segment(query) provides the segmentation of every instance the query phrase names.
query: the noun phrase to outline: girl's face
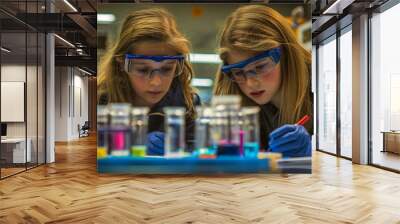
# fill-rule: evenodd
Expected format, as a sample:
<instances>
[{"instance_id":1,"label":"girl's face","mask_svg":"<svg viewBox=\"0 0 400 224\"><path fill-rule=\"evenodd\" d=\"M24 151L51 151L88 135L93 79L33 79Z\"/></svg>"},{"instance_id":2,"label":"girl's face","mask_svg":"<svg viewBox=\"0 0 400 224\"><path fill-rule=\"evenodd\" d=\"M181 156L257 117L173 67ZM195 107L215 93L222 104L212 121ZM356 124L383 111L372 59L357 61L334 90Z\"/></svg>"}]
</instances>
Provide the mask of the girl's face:
<instances>
[{"instance_id":1,"label":"girl's face","mask_svg":"<svg viewBox=\"0 0 400 224\"><path fill-rule=\"evenodd\" d=\"M279 98L278 95L281 83L280 62L273 69L263 74L257 74L257 76L253 76L249 77L242 82L237 83L239 87L244 94L255 102L259 105L262 105L270 102L271 101L277 106ZM228 53L227 60L227 64L234 64L248 59L255 56L256 54L249 52L239 51L233 50ZM258 67L266 66L264 62L261 60L246 66L243 70L245 71L254 70L264 70L262 69L258 69Z\"/></svg>"},{"instance_id":2,"label":"girl's face","mask_svg":"<svg viewBox=\"0 0 400 224\"><path fill-rule=\"evenodd\" d=\"M128 74L132 86L135 92L134 103L136 105L152 107L162 99L167 93L175 76L176 63L172 63L167 61L158 63L147 59L137 59L133 67L133 74ZM152 42L141 42L135 45L135 48L133 54L151 56L167 56L177 55L177 53L166 44L161 42ZM142 74L150 74L153 70L153 74L149 76L139 75Z\"/></svg>"}]
</instances>

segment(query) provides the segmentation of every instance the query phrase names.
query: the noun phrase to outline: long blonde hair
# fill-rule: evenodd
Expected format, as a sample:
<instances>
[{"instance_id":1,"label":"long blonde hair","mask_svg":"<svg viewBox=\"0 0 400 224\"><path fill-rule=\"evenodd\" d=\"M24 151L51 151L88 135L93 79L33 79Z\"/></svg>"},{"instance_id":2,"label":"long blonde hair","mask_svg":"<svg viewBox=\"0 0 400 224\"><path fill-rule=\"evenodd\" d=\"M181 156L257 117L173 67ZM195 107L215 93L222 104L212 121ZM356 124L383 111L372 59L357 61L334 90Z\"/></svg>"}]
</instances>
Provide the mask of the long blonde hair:
<instances>
[{"instance_id":1,"label":"long blonde hair","mask_svg":"<svg viewBox=\"0 0 400 224\"><path fill-rule=\"evenodd\" d=\"M310 77L311 54L299 44L294 33L285 18L273 9L262 5L251 5L241 7L231 14L227 19L220 35L220 46L219 53L223 62L226 63L227 54L232 50L252 52L259 53L280 46L282 50L282 55L280 60L282 81L280 86L281 96L281 105L279 108L279 124L293 124L303 115L312 113L312 107ZM242 96L244 105L256 105L240 89L238 85L232 81L220 71L218 71L214 91L214 95L239 94Z\"/></svg>"},{"instance_id":2,"label":"long blonde hair","mask_svg":"<svg viewBox=\"0 0 400 224\"><path fill-rule=\"evenodd\" d=\"M109 102L127 102L132 103L134 95L134 90L127 74L120 67L117 58L126 54L134 50L135 44L144 41L159 41L165 43L180 54L185 55L189 54L190 49L188 40L177 30L177 26L174 17L164 9L155 8L153 9L147 9L136 11L126 17L121 28L120 34L114 45L107 51L100 61L99 77L97 85L98 87L98 100L102 95L107 94ZM193 100L192 94L195 92L190 85L194 73L190 63L185 56L183 71L178 77L181 83L186 106L189 110L194 111Z\"/></svg>"}]
</instances>

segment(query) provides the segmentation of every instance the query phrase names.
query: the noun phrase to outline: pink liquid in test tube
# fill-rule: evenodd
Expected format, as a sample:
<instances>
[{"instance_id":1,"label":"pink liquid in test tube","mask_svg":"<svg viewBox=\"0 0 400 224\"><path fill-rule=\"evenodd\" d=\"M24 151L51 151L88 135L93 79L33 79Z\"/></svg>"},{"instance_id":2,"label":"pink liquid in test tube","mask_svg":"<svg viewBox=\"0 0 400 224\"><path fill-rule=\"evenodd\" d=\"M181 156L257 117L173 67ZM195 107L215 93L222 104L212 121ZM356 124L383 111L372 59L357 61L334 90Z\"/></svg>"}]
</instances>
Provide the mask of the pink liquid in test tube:
<instances>
[{"instance_id":1,"label":"pink liquid in test tube","mask_svg":"<svg viewBox=\"0 0 400 224\"><path fill-rule=\"evenodd\" d=\"M114 133L114 149L117 150L123 150L125 148L124 141L124 132L118 132Z\"/></svg>"},{"instance_id":2,"label":"pink liquid in test tube","mask_svg":"<svg viewBox=\"0 0 400 224\"><path fill-rule=\"evenodd\" d=\"M244 155L244 132L245 131L241 130L239 132L239 147L240 155Z\"/></svg>"}]
</instances>

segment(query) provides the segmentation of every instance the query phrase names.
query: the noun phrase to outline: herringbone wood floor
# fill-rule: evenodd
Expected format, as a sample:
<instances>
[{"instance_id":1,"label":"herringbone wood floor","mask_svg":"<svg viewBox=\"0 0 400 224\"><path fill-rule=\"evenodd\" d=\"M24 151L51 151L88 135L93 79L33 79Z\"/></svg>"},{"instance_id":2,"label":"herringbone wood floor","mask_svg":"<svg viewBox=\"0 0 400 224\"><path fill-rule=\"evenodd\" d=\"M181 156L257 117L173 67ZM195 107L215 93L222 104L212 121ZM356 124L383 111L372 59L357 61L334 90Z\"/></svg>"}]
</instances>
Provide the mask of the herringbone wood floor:
<instances>
[{"instance_id":1,"label":"herringbone wood floor","mask_svg":"<svg viewBox=\"0 0 400 224\"><path fill-rule=\"evenodd\" d=\"M312 175L291 175L287 176L273 175L187 176L154 176L102 175L96 174L96 149L94 136L79 141L56 145L56 163L40 167L4 180L0 182L0 223L159 223L335 223L400 223L400 175L368 166L351 165L352 162L314 151Z\"/></svg>"}]
</instances>

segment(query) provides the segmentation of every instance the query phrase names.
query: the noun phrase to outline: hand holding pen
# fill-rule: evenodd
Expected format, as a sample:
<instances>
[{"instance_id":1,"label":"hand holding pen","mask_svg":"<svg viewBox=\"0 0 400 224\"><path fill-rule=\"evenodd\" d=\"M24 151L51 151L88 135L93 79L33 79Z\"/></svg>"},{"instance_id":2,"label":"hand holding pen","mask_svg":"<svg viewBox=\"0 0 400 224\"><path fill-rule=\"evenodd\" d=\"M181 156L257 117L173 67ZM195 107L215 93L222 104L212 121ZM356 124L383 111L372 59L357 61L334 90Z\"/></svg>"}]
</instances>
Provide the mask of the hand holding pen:
<instances>
[{"instance_id":1,"label":"hand holding pen","mask_svg":"<svg viewBox=\"0 0 400 224\"><path fill-rule=\"evenodd\" d=\"M303 125L310 120L310 116L306 115L300 119L296 124L291 125L287 124L280 127L270 133L269 138L269 151L274 152L279 152L283 154L283 157L296 157L311 156L311 137Z\"/></svg>"},{"instance_id":2,"label":"hand holding pen","mask_svg":"<svg viewBox=\"0 0 400 224\"><path fill-rule=\"evenodd\" d=\"M309 121L310 117L309 115L306 115L302 117L296 124L297 125L304 125Z\"/></svg>"}]
</instances>

